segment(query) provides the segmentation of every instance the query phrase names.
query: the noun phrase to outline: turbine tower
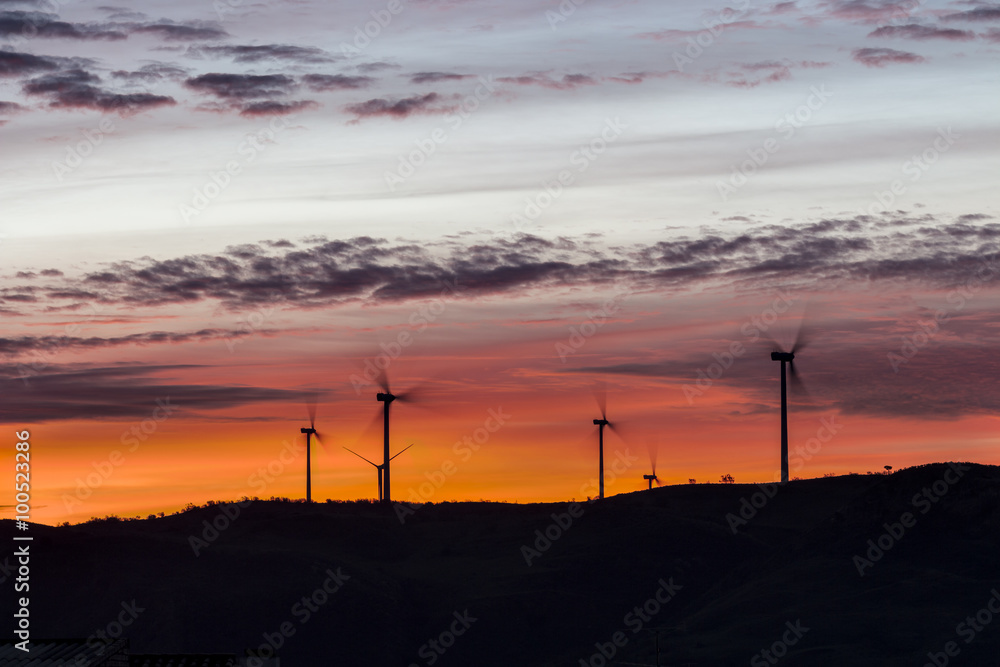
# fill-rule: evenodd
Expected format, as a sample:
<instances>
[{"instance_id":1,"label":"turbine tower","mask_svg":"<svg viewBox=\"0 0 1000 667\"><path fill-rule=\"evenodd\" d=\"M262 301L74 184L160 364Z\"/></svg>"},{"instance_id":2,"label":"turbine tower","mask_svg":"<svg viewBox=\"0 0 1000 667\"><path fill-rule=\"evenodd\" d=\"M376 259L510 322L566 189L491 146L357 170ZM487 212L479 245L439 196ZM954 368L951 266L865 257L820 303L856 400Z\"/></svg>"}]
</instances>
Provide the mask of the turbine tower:
<instances>
[{"instance_id":1,"label":"turbine tower","mask_svg":"<svg viewBox=\"0 0 1000 667\"><path fill-rule=\"evenodd\" d=\"M599 498L604 499L604 464L603 460L604 440L603 434L604 432L604 427L609 425L608 420L604 417L602 412L602 419L593 419L593 423L599 427Z\"/></svg>"},{"instance_id":2,"label":"turbine tower","mask_svg":"<svg viewBox=\"0 0 1000 667\"><path fill-rule=\"evenodd\" d=\"M382 466L382 473L384 481L384 495L380 496L380 500L388 504L391 498L390 491L390 434L389 425L390 405L397 398L388 391L388 383L386 383L384 392L377 393L377 401L383 402L384 432L384 460Z\"/></svg>"},{"instance_id":3,"label":"turbine tower","mask_svg":"<svg viewBox=\"0 0 1000 667\"><path fill-rule=\"evenodd\" d=\"M776 351L771 353L771 360L781 362L780 373L781 403L781 410L780 414L781 424L781 449L780 453L781 461L781 482L786 483L789 479L788 454L787 411L786 366L786 362L793 367L794 352L780 352Z\"/></svg>"}]
</instances>

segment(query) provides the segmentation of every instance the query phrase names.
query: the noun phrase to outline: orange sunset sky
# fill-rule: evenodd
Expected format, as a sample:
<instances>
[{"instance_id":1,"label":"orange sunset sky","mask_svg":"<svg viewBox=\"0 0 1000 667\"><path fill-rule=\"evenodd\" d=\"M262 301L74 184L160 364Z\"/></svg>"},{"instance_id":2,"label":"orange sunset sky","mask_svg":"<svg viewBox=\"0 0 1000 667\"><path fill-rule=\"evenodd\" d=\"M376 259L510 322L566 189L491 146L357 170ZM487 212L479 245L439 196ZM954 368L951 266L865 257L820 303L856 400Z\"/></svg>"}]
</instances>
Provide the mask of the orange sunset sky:
<instances>
[{"instance_id":1,"label":"orange sunset sky","mask_svg":"<svg viewBox=\"0 0 1000 667\"><path fill-rule=\"evenodd\" d=\"M385 365L394 392L416 391L392 407L392 452L414 445L391 464L394 500L558 501L592 496L598 468L595 385L607 387L606 462L628 468L606 482L608 495L642 490L654 448L662 482L772 481L779 466L779 367L768 354L803 337L795 362L809 395L790 389L791 475L805 478L953 460L999 464L1000 225L996 221L995 173L998 124L995 67L1000 16L968 3L784 2L771 4L583 3L569 13L533 2L406 2L390 17L379 3L268 3L148 2L129 8L23 1L0 6L0 422L13 451L14 431L30 430L33 520L50 523L174 511L192 503L252 496L304 498L306 402L315 395L322 442L312 456L314 499L374 498L376 471L342 447L381 462L378 384L357 385L368 363ZM493 412L510 415L473 450L466 445Z\"/></svg>"}]
</instances>

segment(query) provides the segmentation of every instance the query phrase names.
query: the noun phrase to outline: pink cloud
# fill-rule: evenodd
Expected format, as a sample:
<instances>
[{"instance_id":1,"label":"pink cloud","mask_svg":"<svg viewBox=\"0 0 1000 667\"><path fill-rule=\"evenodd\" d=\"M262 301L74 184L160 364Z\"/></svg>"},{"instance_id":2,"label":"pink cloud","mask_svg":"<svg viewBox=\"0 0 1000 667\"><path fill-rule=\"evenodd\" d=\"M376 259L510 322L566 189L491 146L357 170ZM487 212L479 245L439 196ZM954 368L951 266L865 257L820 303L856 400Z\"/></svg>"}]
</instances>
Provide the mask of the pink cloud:
<instances>
[{"instance_id":1,"label":"pink cloud","mask_svg":"<svg viewBox=\"0 0 1000 667\"><path fill-rule=\"evenodd\" d=\"M907 52L886 48L863 48L855 49L852 53L853 59L862 64L868 67L876 67L880 68L892 63L920 63L925 62L925 58L915 53Z\"/></svg>"},{"instance_id":2,"label":"pink cloud","mask_svg":"<svg viewBox=\"0 0 1000 667\"><path fill-rule=\"evenodd\" d=\"M918 40L943 39L958 41L967 41L975 39L975 33L964 30L939 28L914 24L896 26L883 26L869 33L868 37L875 38L901 38Z\"/></svg>"}]
</instances>

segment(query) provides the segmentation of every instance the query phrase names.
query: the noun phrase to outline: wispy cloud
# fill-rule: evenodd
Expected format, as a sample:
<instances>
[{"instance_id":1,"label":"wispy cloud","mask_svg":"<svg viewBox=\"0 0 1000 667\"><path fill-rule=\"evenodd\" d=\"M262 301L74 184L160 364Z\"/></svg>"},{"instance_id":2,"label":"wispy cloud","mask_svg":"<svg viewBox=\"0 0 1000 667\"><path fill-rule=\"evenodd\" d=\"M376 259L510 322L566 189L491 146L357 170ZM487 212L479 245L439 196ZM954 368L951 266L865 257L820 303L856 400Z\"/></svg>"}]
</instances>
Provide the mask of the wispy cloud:
<instances>
[{"instance_id":1,"label":"wispy cloud","mask_svg":"<svg viewBox=\"0 0 1000 667\"><path fill-rule=\"evenodd\" d=\"M301 403L314 396L314 392L228 384L183 384L162 376L191 370L193 366L82 366L52 365L45 368L44 372L31 375L27 385L22 380L23 367L12 364L0 367L0 389L9 399L0 404L0 422L37 423L70 420L102 420L146 418L155 406L167 404L188 419L197 419L205 411L214 411L264 403L283 402Z\"/></svg>"},{"instance_id":2,"label":"wispy cloud","mask_svg":"<svg viewBox=\"0 0 1000 667\"><path fill-rule=\"evenodd\" d=\"M172 97L147 93L117 93L99 86L101 80L99 76L79 68L76 68L31 79L23 83L23 90L27 95L42 96L48 98L50 107L66 109L93 109L106 112L115 112L125 115L159 107L175 105L176 101Z\"/></svg>"},{"instance_id":3,"label":"wispy cloud","mask_svg":"<svg viewBox=\"0 0 1000 667\"><path fill-rule=\"evenodd\" d=\"M712 233L602 251L586 240L562 239L556 242L529 235L474 244L433 248L364 237L341 240L314 239L301 247L242 245L218 254L191 255L169 260L140 260L118 263L76 278L58 277L41 285L32 284L0 290L0 303L15 308L35 302L53 303L64 300L155 306L214 300L236 310L268 302L294 304L307 308L350 302L398 301L438 295L445 284L459 284L468 296L510 295L528 289L608 284L626 278L659 289L679 289L720 281L752 288L795 283L821 284L843 280L907 279L945 287L962 279L969 267L983 262L983 248L1000 241L1000 225L978 215L949 222L926 217L828 219L795 226L761 226L733 234ZM450 248L450 258L441 254Z\"/></svg>"},{"instance_id":4,"label":"wispy cloud","mask_svg":"<svg viewBox=\"0 0 1000 667\"><path fill-rule=\"evenodd\" d=\"M976 38L975 33L971 31L941 28L914 24L907 24L898 26L883 26L871 32L868 36L874 38L901 38L919 40L943 39L955 41L968 41Z\"/></svg>"},{"instance_id":5,"label":"wispy cloud","mask_svg":"<svg viewBox=\"0 0 1000 667\"><path fill-rule=\"evenodd\" d=\"M322 49L315 47L308 47L285 44L267 44L263 45L237 45L205 46L191 47L186 54L193 57L229 57L239 63L257 63L272 60L311 64L332 62L336 59L330 54Z\"/></svg>"},{"instance_id":6,"label":"wispy cloud","mask_svg":"<svg viewBox=\"0 0 1000 667\"><path fill-rule=\"evenodd\" d=\"M318 92L322 92L336 90L348 90L366 88L377 82L375 78L367 76L354 76L339 74L332 75L324 74L307 74L302 77L303 83L311 89Z\"/></svg>"},{"instance_id":7,"label":"wispy cloud","mask_svg":"<svg viewBox=\"0 0 1000 667\"><path fill-rule=\"evenodd\" d=\"M915 53L900 51L888 48L861 48L852 51L852 56L854 60L868 67L874 67L879 68L884 67L889 64L906 64L921 63L925 62L925 58Z\"/></svg>"},{"instance_id":8,"label":"wispy cloud","mask_svg":"<svg viewBox=\"0 0 1000 667\"><path fill-rule=\"evenodd\" d=\"M366 101L345 106L345 110L356 116L355 122L361 119L382 116L398 119L402 119L412 115L445 113L456 108L456 104L448 104L443 97L437 93L432 92L427 94L401 98L374 98Z\"/></svg>"}]
</instances>

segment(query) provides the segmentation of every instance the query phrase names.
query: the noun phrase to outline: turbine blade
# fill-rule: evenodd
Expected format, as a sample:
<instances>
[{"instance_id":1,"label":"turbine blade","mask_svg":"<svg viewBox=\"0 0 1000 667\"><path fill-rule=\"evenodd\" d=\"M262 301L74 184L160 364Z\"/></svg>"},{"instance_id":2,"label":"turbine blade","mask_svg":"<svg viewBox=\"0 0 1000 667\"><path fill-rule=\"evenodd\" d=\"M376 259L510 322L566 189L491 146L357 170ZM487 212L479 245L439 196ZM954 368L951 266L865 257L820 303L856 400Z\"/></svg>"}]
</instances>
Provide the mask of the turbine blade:
<instances>
[{"instance_id":1,"label":"turbine blade","mask_svg":"<svg viewBox=\"0 0 1000 667\"><path fill-rule=\"evenodd\" d=\"M807 323L812 319L809 315L811 309L807 303L804 309L801 317L799 327L793 344L790 350L793 354L807 347L815 336L815 329Z\"/></svg>"},{"instance_id":2,"label":"turbine blade","mask_svg":"<svg viewBox=\"0 0 1000 667\"><path fill-rule=\"evenodd\" d=\"M663 483L662 482L658 477L655 477L654 480L657 486L662 486Z\"/></svg>"},{"instance_id":3,"label":"turbine blade","mask_svg":"<svg viewBox=\"0 0 1000 667\"><path fill-rule=\"evenodd\" d=\"M316 394L312 394L306 401L306 407L309 415L310 423L310 428L315 428L316 411L317 403L317 398Z\"/></svg>"},{"instance_id":4,"label":"turbine blade","mask_svg":"<svg viewBox=\"0 0 1000 667\"><path fill-rule=\"evenodd\" d=\"M606 381L597 381L592 390L596 402L600 410L602 419L607 419L606 414L606 404L607 400Z\"/></svg>"},{"instance_id":5,"label":"turbine blade","mask_svg":"<svg viewBox=\"0 0 1000 667\"><path fill-rule=\"evenodd\" d=\"M659 442L659 438L647 438L645 443L646 445L652 470L652 473L655 477L656 471L656 467L658 456Z\"/></svg>"},{"instance_id":6,"label":"turbine blade","mask_svg":"<svg viewBox=\"0 0 1000 667\"><path fill-rule=\"evenodd\" d=\"M386 369L381 369L377 376L376 381L384 393L391 393L390 388L388 375Z\"/></svg>"},{"instance_id":7,"label":"turbine blade","mask_svg":"<svg viewBox=\"0 0 1000 667\"><path fill-rule=\"evenodd\" d=\"M384 425L384 416L383 418L384 407L379 407L370 422L366 426L360 437L358 438L358 442L366 440L377 430L382 432Z\"/></svg>"},{"instance_id":8,"label":"turbine blade","mask_svg":"<svg viewBox=\"0 0 1000 667\"><path fill-rule=\"evenodd\" d=\"M617 421L613 423L609 422L607 426L608 431L614 433L619 440L627 445L629 441L635 442L636 440L634 426L634 422L627 421Z\"/></svg>"},{"instance_id":9,"label":"turbine blade","mask_svg":"<svg viewBox=\"0 0 1000 667\"><path fill-rule=\"evenodd\" d=\"M358 457L369 463L377 468L378 468L378 465L361 455L346 447L342 447L346 450Z\"/></svg>"},{"instance_id":10,"label":"turbine blade","mask_svg":"<svg viewBox=\"0 0 1000 667\"><path fill-rule=\"evenodd\" d=\"M794 360L789 363L789 375L790 383L795 393L806 400L810 400L811 396L809 392L795 368Z\"/></svg>"},{"instance_id":11,"label":"turbine blade","mask_svg":"<svg viewBox=\"0 0 1000 667\"><path fill-rule=\"evenodd\" d=\"M395 395L397 400L402 400L408 403L415 404L424 403L429 396L428 388L426 383L420 383L412 386L405 391Z\"/></svg>"},{"instance_id":12,"label":"turbine blade","mask_svg":"<svg viewBox=\"0 0 1000 667\"><path fill-rule=\"evenodd\" d=\"M408 449L413 446L414 443L412 443L405 448L389 459L390 461L392 460L404 452Z\"/></svg>"},{"instance_id":13,"label":"turbine blade","mask_svg":"<svg viewBox=\"0 0 1000 667\"><path fill-rule=\"evenodd\" d=\"M312 434L312 439L325 451L327 446L322 442L320 432L316 432Z\"/></svg>"},{"instance_id":14,"label":"turbine blade","mask_svg":"<svg viewBox=\"0 0 1000 667\"><path fill-rule=\"evenodd\" d=\"M758 330L758 334L761 340L757 344L763 347L769 347L771 352L784 352L785 348L773 337L767 333Z\"/></svg>"}]
</instances>

